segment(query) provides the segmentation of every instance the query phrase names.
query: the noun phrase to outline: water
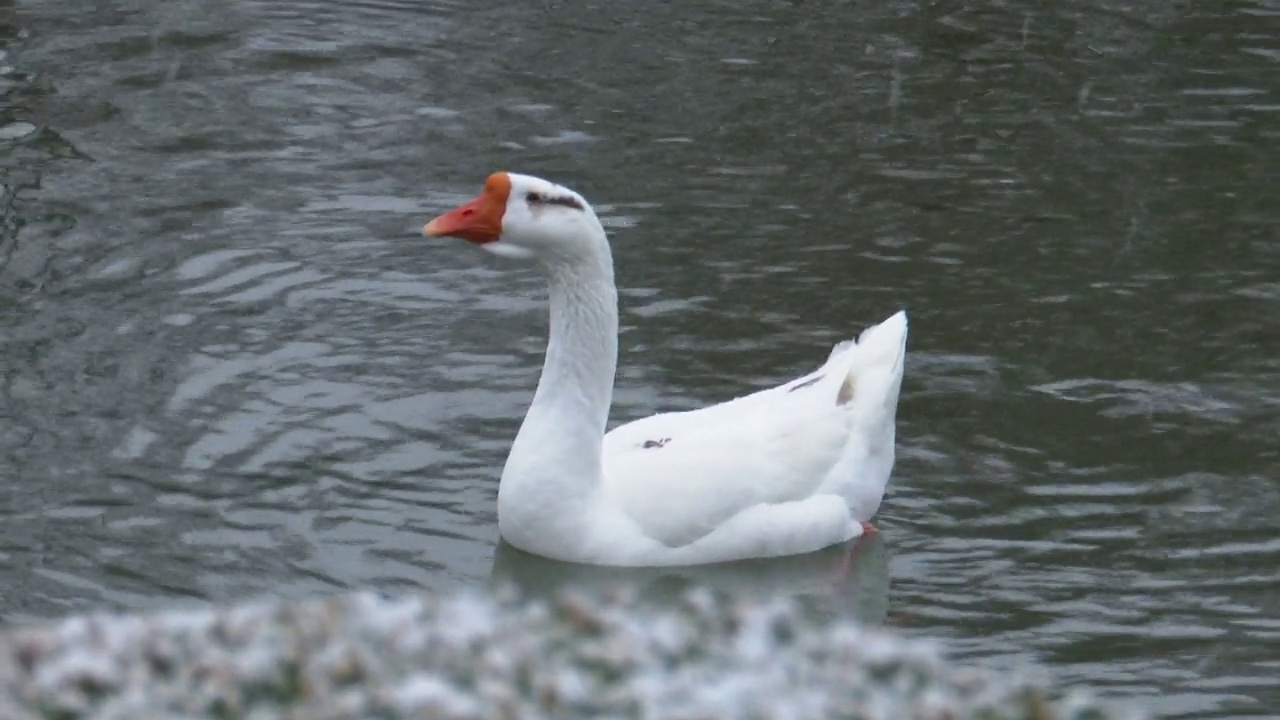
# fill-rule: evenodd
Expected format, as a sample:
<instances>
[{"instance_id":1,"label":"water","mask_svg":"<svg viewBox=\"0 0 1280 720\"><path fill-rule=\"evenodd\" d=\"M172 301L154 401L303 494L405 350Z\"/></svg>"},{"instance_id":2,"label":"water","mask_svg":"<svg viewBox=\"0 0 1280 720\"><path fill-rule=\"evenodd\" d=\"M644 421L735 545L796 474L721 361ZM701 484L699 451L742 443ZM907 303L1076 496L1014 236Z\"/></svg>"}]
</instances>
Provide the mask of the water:
<instances>
[{"instance_id":1,"label":"water","mask_svg":"<svg viewBox=\"0 0 1280 720\"><path fill-rule=\"evenodd\" d=\"M625 578L660 596L695 576L757 594L802 590L841 612L947 642L960 657L998 666L1041 661L1066 681L1141 700L1170 717L1219 718L1280 714L1280 255L1275 189L1280 181L1280 6L1271 0L895 3L733 2L538 5L434 1L0 2L4 222L0 250L0 619L13 624L94 608L150 608L269 594L301 597L353 588L445 590L511 580L537 591ZM624 310L616 420L700 405L789 379L818 363L830 344L906 306L913 322L899 424L899 463L878 522L883 536L848 553L690 573L593 573L543 562L498 544L494 511L497 473L536 383L546 317L538 278L453 243L421 239L421 222L474 193L490 170L530 171L568 183L592 199L613 236Z\"/></svg>"}]
</instances>

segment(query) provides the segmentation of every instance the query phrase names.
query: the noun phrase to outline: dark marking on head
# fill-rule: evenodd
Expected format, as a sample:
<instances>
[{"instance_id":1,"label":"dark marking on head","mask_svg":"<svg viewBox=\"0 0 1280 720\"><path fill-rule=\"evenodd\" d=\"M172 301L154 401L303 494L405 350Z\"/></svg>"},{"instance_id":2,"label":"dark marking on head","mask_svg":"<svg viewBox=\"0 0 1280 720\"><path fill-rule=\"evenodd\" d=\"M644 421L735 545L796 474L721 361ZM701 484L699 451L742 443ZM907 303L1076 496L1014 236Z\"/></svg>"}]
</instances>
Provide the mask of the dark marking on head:
<instances>
[{"instance_id":1,"label":"dark marking on head","mask_svg":"<svg viewBox=\"0 0 1280 720\"><path fill-rule=\"evenodd\" d=\"M802 381L788 389L788 392L793 392L812 385L823 379L826 375L816 375L818 376Z\"/></svg>"},{"instance_id":2,"label":"dark marking on head","mask_svg":"<svg viewBox=\"0 0 1280 720\"><path fill-rule=\"evenodd\" d=\"M664 447L666 443L670 442L671 438L663 438L659 440L646 440L641 446L642 449L652 449Z\"/></svg>"},{"instance_id":3,"label":"dark marking on head","mask_svg":"<svg viewBox=\"0 0 1280 720\"><path fill-rule=\"evenodd\" d=\"M574 197L568 196L551 196L535 192L529 192L526 196L526 201L531 204L557 205L572 208L580 211L584 209L582 203Z\"/></svg>"}]
</instances>

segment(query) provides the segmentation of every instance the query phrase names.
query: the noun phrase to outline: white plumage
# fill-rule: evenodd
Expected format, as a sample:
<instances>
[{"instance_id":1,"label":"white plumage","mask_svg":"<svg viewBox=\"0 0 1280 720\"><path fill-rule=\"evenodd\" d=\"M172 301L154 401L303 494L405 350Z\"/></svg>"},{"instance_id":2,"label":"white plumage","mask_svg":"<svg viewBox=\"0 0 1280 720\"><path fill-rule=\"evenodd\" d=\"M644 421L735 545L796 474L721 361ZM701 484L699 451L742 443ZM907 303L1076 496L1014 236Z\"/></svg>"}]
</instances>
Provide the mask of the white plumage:
<instances>
[{"instance_id":1,"label":"white plumage","mask_svg":"<svg viewBox=\"0 0 1280 720\"><path fill-rule=\"evenodd\" d=\"M426 234L460 236L503 256L535 260L548 279L552 320L546 362L531 408L512 447L499 487L499 526L506 541L524 550L563 561L629 566L694 564L810 552L857 537L880 505L894 461L894 428L908 325L902 311L837 347L819 369L794 381L700 410L654 415L604 433L616 365L617 309L611 255L604 231L586 201L568 189L534 177L499 172L491 176L481 197L427 224Z\"/></svg>"}]
</instances>

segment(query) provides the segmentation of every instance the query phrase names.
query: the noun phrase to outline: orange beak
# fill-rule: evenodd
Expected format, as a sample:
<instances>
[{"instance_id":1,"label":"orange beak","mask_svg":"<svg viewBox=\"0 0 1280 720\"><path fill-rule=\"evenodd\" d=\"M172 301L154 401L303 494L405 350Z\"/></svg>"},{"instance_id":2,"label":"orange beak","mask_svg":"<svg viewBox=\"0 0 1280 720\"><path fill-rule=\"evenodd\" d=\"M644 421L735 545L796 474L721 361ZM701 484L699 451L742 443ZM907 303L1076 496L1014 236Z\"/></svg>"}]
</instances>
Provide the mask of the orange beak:
<instances>
[{"instance_id":1,"label":"orange beak","mask_svg":"<svg viewBox=\"0 0 1280 720\"><path fill-rule=\"evenodd\" d=\"M430 237L455 237L479 244L496 241L502 233L502 221L510 191L510 180L506 173L500 172L490 175L481 194L474 199L433 219L424 226L423 233Z\"/></svg>"}]
</instances>

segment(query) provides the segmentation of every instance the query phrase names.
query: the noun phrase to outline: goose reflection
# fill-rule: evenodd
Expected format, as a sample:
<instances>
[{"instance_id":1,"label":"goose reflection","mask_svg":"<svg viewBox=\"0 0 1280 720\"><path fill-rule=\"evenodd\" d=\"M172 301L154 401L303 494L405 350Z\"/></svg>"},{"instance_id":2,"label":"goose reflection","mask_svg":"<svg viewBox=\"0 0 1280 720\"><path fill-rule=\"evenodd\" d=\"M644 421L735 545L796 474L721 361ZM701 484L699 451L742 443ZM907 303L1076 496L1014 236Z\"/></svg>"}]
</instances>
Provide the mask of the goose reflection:
<instances>
[{"instance_id":1,"label":"goose reflection","mask_svg":"<svg viewBox=\"0 0 1280 720\"><path fill-rule=\"evenodd\" d=\"M887 613L889 578L889 554L883 536L877 534L805 555L683 567L617 568L560 562L526 553L500 540L496 550L490 578L491 587L514 586L526 598L547 600L566 590L592 595L621 589L632 593L642 605L668 606L674 604L692 587L705 587L738 598L762 601L786 597L798 601L805 610L875 625L884 623Z\"/></svg>"}]
</instances>

